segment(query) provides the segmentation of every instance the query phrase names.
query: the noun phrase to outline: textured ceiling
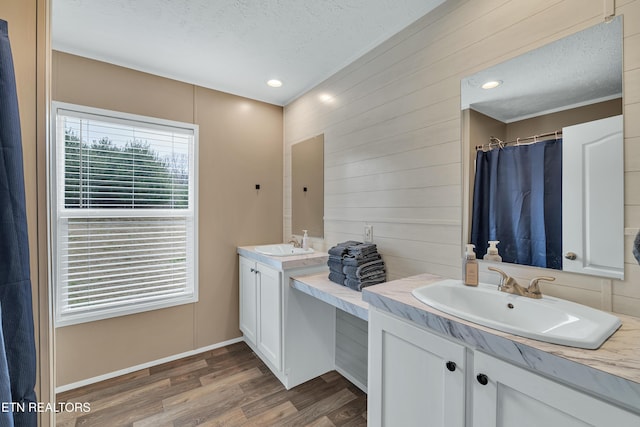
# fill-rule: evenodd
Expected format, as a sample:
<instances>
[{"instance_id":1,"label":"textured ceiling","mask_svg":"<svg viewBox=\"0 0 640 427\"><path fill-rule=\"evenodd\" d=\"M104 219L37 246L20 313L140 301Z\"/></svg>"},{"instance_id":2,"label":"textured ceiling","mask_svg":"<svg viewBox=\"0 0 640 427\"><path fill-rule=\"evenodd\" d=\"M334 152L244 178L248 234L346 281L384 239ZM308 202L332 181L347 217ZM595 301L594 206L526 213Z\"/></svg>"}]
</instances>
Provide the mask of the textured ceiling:
<instances>
[{"instance_id":1,"label":"textured ceiling","mask_svg":"<svg viewBox=\"0 0 640 427\"><path fill-rule=\"evenodd\" d=\"M506 123L531 117L543 112L552 112L622 96L622 18L618 17L611 22L602 23L477 73L463 80L461 86L461 100L463 109L470 107L475 110ZM502 80L504 84L494 89L486 90L479 87L488 80Z\"/></svg>"},{"instance_id":2,"label":"textured ceiling","mask_svg":"<svg viewBox=\"0 0 640 427\"><path fill-rule=\"evenodd\" d=\"M83 56L198 85L280 105L288 103L430 11L445 0L105 0L52 0L52 47L57 50ZM275 89L266 85L266 81L273 78L283 80L283 87Z\"/></svg>"}]
</instances>

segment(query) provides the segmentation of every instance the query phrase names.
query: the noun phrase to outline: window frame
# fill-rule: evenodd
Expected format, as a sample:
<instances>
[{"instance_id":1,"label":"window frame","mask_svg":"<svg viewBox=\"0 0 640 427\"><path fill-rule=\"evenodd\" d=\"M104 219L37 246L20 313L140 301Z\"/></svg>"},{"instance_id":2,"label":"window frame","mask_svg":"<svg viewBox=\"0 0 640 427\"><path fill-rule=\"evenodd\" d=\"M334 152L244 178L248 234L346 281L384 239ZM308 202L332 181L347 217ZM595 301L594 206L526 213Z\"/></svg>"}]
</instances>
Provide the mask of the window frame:
<instances>
[{"instance_id":1,"label":"window frame","mask_svg":"<svg viewBox=\"0 0 640 427\"><path fill-rule=\"evenodd\" d=\"M47 168L49 216L49 258L51 262L49 274L52 297L55 328L139 313L197 302L199 293L198 260L198 160L199 128L197 124L176 121L74 104L57 101L53 101L51 115L51 143L49 147ZM186 237L193 259L186 261L187 268L192 265L193 270L187 273L192 279L187 282L187 291L180 294L154 300L141 301L113 307L96 309L91 307L71 314L63 310L63 281L59 247L63 242L59 242L61 223L65 218L87 218L89 217L112 218L141 218L184 217L193 222L190 234L188 227ZM59 155L64 156L64 129L59 128L58 117L60 113L90 120L97 120L132 126L144 126L148 128L183 130L187 133L192 133L192 147L189 158L189 205L188 209L122 208L88 208L88 209L64 207L65 190L64 167L59 167Z\"/></svg>"}]
</instances>

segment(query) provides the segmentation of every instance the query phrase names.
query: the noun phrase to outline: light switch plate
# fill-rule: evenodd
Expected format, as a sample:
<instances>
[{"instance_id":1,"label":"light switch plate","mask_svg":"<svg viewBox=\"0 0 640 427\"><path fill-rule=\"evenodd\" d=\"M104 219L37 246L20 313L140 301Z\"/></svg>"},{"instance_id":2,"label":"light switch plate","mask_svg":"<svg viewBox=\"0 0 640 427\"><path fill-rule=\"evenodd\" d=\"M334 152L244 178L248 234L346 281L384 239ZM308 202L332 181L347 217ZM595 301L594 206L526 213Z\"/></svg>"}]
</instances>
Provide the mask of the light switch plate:
<instances>
[{"instance_id":1,"label":"light switch plate","mask_svg":"<svg viewBox=\"0 0 640 427\"><path fill-rule=\"evenodd\" d=\"M369 243L371 243L373 240L373 234L372 225L365 225L364 228L364 242Z\"/></svg>"}]
</instances>

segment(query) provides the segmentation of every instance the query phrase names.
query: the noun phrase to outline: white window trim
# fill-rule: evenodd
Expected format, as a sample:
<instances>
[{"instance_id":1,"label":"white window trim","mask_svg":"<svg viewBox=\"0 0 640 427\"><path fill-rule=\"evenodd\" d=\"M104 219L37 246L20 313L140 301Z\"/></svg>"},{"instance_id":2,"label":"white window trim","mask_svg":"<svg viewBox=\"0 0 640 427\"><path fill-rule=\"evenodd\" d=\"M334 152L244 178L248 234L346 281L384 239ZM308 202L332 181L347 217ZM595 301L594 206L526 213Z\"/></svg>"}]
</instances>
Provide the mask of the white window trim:
<instances>
[{"instance_id":1,"label":"white window trim","mask_svg":"<svg viewBox=\"0 0 640 427\"><path fill-rule=\"evenodd\" d=\"M48 183L48 213L49 232L50 286L54 308L54 327L60 327L128 315L197 302L199 297L198 254L198 176L199 125L195 124L175 121L61 102L53 101L51 116L51 143L48 147L47 179ZM58 285L61 273L58 267L58 221L61 216L74 217L70 209L64 208L60 210L58 204L58 197L64 197L64 180L59 179L59 172L57 163L59 131L57 118L59 111L71 112L77 115L92 118L103 116L105 120L123 123L135 121L151 128L159 128L166 126L184 129L193 132L193 144L192 175L189 180L190 192L190 207L186 210L191 213L194 222L192 251L194 255L192 276L194 281L193 292L187 295L107 309L104 308L95 313L89 311L61 316L58 310L61 305L61 298ZM136 216L145 217L150 215L161 216L172 216L172 213L161 209L109 209L108 214L85 210L81 216L86 217L94 215L103 217L107 216L122 217L121 213L125 212L130 217Z\"/></svg>"}]
</instances>

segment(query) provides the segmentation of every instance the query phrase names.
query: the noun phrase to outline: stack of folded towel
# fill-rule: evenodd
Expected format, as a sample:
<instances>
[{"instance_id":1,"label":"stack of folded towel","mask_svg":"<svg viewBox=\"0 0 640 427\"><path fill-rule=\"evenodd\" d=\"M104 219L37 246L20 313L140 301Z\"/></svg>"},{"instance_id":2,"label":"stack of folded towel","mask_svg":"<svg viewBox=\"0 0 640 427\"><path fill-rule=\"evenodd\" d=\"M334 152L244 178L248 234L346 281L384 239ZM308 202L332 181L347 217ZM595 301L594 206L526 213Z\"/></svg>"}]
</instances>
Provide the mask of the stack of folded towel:
<instances>
[{"instance_id":1,"label":"stack of folded towel","mask_svg":"<svg viewBox=\"0 0 640 427\"><path fill-rule=\"evenodd\" d=\"M349 241L340 243L329 250L329 256L328 265L330 269L329 279L336 283L347 286L352 289L359 291L364 287L384 282L386 279L386 272L384 263L379 253L375 244L364 244L359 242Z\"/></svg>"},{"instance_id":2,"label":"stack of folded towel","mask_svg":"<svg viewBox=\"0 0 640 427\"><path fill-rule=\"evenodd\" d=\"M379 253L375 244L369 243L350 246L347 253L343 258L343 272L346 277L344 284L350 288L359 291L364 287L381 283L386 280L386 272L384 263Z\"/></svg>"},{"instance_id":3,"label":"stack of folded towel","mask_svg":"<svg viewBox=\"0 0 640 427\"><path fill-rule=\"evenodd\" d=\"M344 286L346 277L343 271L342 259L348 252L348 247L361 244L360 242L354 241L348 241L340 243L328 250L329 258L327 263L330 269L329 280Z\"/></svg>"}]
</instances>

